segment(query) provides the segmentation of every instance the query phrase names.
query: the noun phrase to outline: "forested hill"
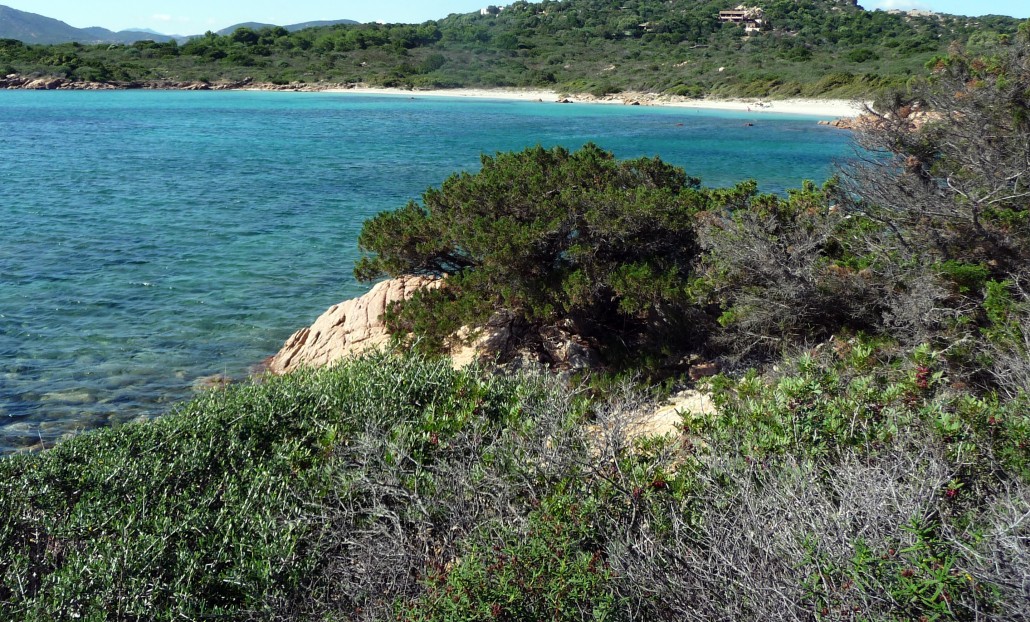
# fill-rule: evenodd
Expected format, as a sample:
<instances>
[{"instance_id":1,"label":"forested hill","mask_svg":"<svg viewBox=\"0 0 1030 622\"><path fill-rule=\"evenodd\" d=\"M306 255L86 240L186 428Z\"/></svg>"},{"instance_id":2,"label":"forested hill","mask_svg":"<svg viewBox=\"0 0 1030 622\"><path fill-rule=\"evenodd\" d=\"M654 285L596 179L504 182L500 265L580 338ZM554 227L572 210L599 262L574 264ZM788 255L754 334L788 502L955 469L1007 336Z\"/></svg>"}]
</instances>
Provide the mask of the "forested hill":
<instances>
[{"instance_id":1,"label":"forested hill","mask_svg":"<svg viewBox=\"0 0 1030 622\"><path fill-rule=\"evenodd\" d=\"M129 43L149 37L162 42L169 41L172 37L147 32L128 30L114 32L100 27L76 28L59 20L28 12L17 10L7 6L0 5L0 38L11 38L38 44L54 44L74 41L84 43Z\"/></svg>"},{"instance_id":2,"label":"forested hill","mask_svg":"<svg viewBox=\"0 0 1030 622\"><path fill-rule=\"evenodd\" d=\"M1018 19L994 16L974 18L865 11L849 0L755 0L748 24L722 23L718 12L735 8L738 0L568 0L537 3L518 2L496 10L454 15L417 25L386 24L338 25L290 32L283 28L239 29L228 35L209 33L183 44L141 42L125 46L33 46L14 41L0 41L0 75L11 73L53 75L92 81L235 80L246 78L272 83L311 82L355 83L420 88L441 88L466 86L531 87L600 94L631 90L687 95L853 97L924 74L927 61L956 44L975 52L1006 45L1018 27Z\"/></svg>"}]
</instances>

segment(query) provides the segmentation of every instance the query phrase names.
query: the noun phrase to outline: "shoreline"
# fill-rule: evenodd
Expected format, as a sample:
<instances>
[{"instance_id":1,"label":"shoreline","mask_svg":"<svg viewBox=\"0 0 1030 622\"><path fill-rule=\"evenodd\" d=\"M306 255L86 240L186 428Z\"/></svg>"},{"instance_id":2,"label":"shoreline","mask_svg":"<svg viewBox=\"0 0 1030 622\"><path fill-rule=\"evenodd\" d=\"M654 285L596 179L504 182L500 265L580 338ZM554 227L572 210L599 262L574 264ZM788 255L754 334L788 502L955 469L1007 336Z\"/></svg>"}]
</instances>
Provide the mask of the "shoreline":
<instances>
[{"instance_id":1,"label":"shoreline","mask_svg":"<svg viewBox=\"0 0 1030 622\"><path fill-rule=\"evenodd\" d=\"M624 92L599 97L584 93L572 94L555 90L504 88L411 89L395 87L375 87L362 84L319 83L313 84L294 83L282 85L255 82L248 78L234 82L209 83L205 82L164 80L148 82L85 82L56 77L36 78L12 74L0 79L0 90L136 90L227 91L306 92L397 96L483 99L551 103L644 106L731 111L759 114L767 113L810 116L831 119L853 118L861 115L867 102L835 99L818 99L796 98L767 100L762 98L711 98L697 99L660 93Z\"/></svg>"},{"instance_id":2,"label":"shoreline","mask_svg":"<svg viewBox=\"0 0 1030 622\"><path fill-rule=\"evenodd\" d=\"M745 98L723 99L715 98L695 99L664 94L633 92L626 92L597 97L587 94L568 94L553 90L468 88L420 90L397 88L359 86L323 88L317 92L420 97L437 97L549 102L554 103L647 106L732 111L759 113L772 113L841 118L857 117L862 113L865 102L835 99L816 99L794 98L779 100L767 100L760 98ZM248 88L242 90L268 90L261 88Z\"/></svg>"}]
</instances>

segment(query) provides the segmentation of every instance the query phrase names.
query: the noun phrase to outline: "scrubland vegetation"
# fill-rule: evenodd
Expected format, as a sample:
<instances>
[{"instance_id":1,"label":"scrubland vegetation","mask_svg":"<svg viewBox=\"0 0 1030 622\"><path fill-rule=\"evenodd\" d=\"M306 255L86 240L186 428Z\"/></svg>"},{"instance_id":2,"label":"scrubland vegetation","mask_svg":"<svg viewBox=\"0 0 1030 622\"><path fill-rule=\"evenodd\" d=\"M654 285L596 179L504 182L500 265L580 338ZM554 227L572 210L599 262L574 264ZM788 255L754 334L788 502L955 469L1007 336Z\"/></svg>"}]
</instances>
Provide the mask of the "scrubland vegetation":
<instances>
[{"instance_id":1,"label":"scrubland vegetation","mask_svg":"<svg viewBox=\"0 0 1030 622\"><path fill-rule=\"evenodd\" d=\"M603 0L546 0L542 2L514 2L495 15L457 14L421 24L365 24L311 28L292 33L283 28L239 29L228 35L207 34L184 43L139 42L131 45L25 45L16 41L0 41L0 76L15 72L103 82L238 81L246 78L279 84L329 82L417 88L487 87L530 87L599 95L632 90L688 96L795 97L865 97L887 86L902 86L911 78L925 75L924 63L955 43L980 51L1012 39L1019 21L1007 17L909 16L862 9L836 0L780 0L758 3L764 10L763 31L748 37L739 25L720 23L718 13L736 5L723 1Z\"/></svg>"},{"instance_id":2,"label":"scrubland vegetation","mask_svg":"<svg viewBox=\"0 0 1030 622\"><path fill-rule=\"evenodd\" d=\"M455 175L418 201L369 221L362 235L361 278L412 272L449 275L446 287L391 309L399 339L416 332L407 356L382 355L204 395L161 420L84 435L43 453L0 461L0 616L6 619L543 620L1026 620L1030 613L1030 312L1030 31L1026 28L999 54L981 58L958 49L933 61L931 78L882 95L878 119L859 133L863 157L821 188L809 183L786 197L757 195L752 184L711 190L655 158L619 162L594 145L577 152L535 149L485 158L482 173ZM601 351L609 382L577 382L544 372L455 371L434 355L453 327L499 310L516 318L528 343L553 326L572 327ZM717 402L717 415L684 415L681 438L634 437L631 424L650 408L648 382L682 383L682 361L693 354L722 361L728 373L702 382Z\"/></svg>"}]
</instances>

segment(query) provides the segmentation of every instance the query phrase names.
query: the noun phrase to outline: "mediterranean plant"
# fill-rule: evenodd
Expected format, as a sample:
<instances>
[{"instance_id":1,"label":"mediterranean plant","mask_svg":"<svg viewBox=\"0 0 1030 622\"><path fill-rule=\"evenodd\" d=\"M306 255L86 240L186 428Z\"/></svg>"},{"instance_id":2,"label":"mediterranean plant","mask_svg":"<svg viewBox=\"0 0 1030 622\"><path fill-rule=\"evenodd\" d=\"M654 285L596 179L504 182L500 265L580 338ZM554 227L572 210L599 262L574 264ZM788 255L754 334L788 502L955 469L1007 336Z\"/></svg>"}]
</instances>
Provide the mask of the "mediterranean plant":
<instances>
[{"instance_id":1,"label":"mediterranean plant","mask_svg":"<svg viewBox=\"0 0 1030 622\"><path fill-rule=\"evenodd\" d=\"M480 172L456 174L400 210L384 213L364 223L358 246L367 253L354 270L357 278L365 280L408 273L447 276L444 287L395 306L387 319L394 333L414 333L436 348L462 325L480 323L496 311L504 310L534 334L549 326L565 326L612 351L668 349L697 337L690 324L697 317L686 290L699 254L694 231L694 214L708 199L697 180L655 157L621 161L591 143L576 152L540 147L483 157Z\"/></svg>"}]
</instances>

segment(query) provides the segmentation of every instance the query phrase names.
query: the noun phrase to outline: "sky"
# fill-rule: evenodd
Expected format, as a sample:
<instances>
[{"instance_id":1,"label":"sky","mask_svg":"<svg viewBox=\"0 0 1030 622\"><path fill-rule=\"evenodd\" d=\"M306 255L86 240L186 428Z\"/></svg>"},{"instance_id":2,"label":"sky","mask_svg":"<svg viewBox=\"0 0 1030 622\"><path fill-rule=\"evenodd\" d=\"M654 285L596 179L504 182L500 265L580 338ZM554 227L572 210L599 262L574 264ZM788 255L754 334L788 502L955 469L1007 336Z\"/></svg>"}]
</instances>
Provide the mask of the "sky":
<instances>
[{"instance_id":1,"label":"sky","mask_svg":"<svg viewBox=\"0 0 1030 622\"><path fill-rule=\"evenodd\" d=\"M280 0L136 0L130 3L120 0L0 0L1 5L58 19L76 27L101 26L115 31L132 28L146 28L167 34L198 34L210 30L218 30L238 23L251 21L283 25L318 20L351 19L361 22L379 21L413 23L444 17L449 14L475 11L491 3L502 4L504 0L293 0L286 2ZM1030 17L1030 0L982 0L976 3L969 0L860 0L859 4L868 9L924 9L961 15L998 14L1026 18ZM737 0L727 0L727 5L735 4Z\"/></svg>"}]
</instances>

